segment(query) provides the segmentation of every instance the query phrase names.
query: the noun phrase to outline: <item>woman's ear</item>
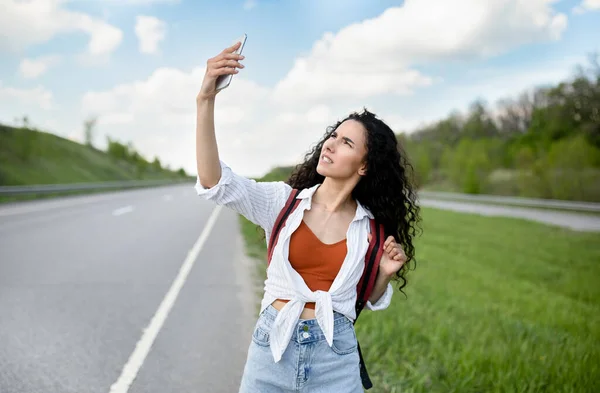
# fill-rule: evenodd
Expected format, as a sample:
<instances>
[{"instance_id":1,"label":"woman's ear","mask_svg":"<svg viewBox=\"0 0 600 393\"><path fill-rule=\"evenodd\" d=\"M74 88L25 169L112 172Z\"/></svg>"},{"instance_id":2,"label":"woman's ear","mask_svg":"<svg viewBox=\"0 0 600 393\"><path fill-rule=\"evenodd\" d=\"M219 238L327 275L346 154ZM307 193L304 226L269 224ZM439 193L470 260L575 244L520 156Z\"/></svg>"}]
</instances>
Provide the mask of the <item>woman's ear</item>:
<instances>
[{"instance_id":1,"label":"woman's ear","mask_svg":"<svg viewBox=\"0 0 600 393\"><path fill-rule=\"evenodd\" d=\"M367 164L365 163L363 163L360 168L359 167L358 174L361 176L365 176L366 174L367 168Z\"/></svg>"}]
</instances>

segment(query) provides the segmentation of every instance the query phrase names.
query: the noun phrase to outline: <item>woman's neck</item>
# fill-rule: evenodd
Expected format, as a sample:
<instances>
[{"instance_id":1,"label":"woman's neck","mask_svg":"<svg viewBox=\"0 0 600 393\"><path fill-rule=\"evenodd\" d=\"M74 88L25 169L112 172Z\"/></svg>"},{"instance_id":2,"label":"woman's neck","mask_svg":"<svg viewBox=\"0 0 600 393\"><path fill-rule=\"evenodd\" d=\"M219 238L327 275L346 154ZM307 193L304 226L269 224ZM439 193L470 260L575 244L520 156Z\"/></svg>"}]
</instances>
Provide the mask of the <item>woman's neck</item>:
<instances>
[{"instance_id":1,"label":"woman's neck","mask_svg":"<svg viewBox=\"0 0 600 393\"><path fill-rule=\"evenodd\" d=\"M348 210L355 211L357 204L353 199L351 194L355 185L351 182L338 180L326 177L321 185L317 189L313 195L312 202L322 206L326 211L333 212L340 212Z\"/></svg>"}]
</instances>

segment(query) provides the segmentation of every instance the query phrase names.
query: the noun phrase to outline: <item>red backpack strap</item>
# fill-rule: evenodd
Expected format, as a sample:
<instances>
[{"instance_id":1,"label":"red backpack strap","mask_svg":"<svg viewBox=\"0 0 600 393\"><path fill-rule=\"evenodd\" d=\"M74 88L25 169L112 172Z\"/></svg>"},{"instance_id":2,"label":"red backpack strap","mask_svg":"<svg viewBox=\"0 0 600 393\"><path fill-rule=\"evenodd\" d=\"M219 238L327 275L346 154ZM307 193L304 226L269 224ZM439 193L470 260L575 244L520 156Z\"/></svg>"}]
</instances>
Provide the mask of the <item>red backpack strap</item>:
<instances>
[{"instance_id":1,"label":"red backpack strap","mask_svg":"<svg viewBox=\"0 0 600 393\"><path fill-rule=\"evenodd\" d=\"M271 259L275 244L277 244L279 233L289 214L296 208L300 201L300 200L296 198L300 191L301 190L293 188L284 206L280 212L274 224L273 228L268 245L267 265L270 264Z\"/></svg>"},{"instance_id":2,"label":"red backpack strap","mask_svg":"<svg viewBox=\"0 0 600 393\"><path fill-rule=\"evenodd\" d=\"M385 240L384 228L382 224L378 224L374 219L370 219L370 224L372 237L365 257L365 268L362 276L357 286L356 319L366 304L373 290L377 275L379 264L384 251L383 247Z\"/></svg>"},{"instance_id":3,"label":"red backpack strap","mask_svg":"<svg viewBox=\"0 0 600 393\"><path fill-rule=\"evenodd\" d=\"M354 322L355 323L368 300L373 290L377 275L379 264L384 251L383 246L385 242L385 234L383 225L377 224L374 219L370 219L370 224L372 237L365 257L365 268L362 276L357 286L357 299L355 307L356 315ZM361 381L364 389L369 390L373 385L364 361L360 345L358 342L359 365Z\"/></svg>"}]
</instances>

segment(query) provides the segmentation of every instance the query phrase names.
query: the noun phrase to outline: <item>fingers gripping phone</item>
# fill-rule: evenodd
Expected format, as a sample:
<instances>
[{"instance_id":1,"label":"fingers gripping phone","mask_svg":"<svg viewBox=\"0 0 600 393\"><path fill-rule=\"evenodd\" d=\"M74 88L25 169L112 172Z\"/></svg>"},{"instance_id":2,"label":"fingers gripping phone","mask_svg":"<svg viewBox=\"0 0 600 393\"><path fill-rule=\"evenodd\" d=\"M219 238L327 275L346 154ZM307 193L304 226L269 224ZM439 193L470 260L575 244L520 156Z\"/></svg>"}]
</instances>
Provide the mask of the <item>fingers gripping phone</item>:
<instances>
[{"instance_id":1,"label":"fingers gripping phone","mask_svg":"<svg viewBox=\"0 0 600 393\"><path fill-rule=\"evenodd\" d=\"M226 75L221 75L217 78L216 83L216 90L220 90L225 88L229 86L232 80L233 76L233 74L228 74ZM232 45L236 44L237 42L241 42L240 46L234 53L238 54L242 54L243 49L247 38L247 34L244 34L244 35L232 43Z\"/></svg>"}]
</instances>

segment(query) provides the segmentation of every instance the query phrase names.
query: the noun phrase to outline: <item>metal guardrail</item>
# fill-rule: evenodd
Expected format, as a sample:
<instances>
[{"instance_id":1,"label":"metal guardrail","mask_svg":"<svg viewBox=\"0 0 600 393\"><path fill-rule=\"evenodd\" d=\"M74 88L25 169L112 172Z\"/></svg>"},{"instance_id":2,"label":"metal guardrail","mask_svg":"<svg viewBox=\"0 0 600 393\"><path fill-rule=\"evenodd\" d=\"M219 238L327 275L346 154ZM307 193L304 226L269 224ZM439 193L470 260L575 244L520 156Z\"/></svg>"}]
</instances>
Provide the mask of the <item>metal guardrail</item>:
<instances>
[{"instance_id":1,"label":"metal guardrail","mask_svg":"<svg viewBox=\"0 0 600 393\"><path fill-rule=\"evenodd\" d=\"M419 198L434 199L438 199L457 201L492 203L525 207L536 207L560 209L596 212L600 212L600 203L590 202L570 201L547 199L540 199L517 197L486 195L465 194L446 192L418 191Z\"/></svg>"},{"instance_id":2,"label":"metal guardrail","mask_svg":"<svg viewBox=\"0 0 600 393\"><path fill-rule=\"evenodd\" d=\"M60 184L27 185L21 186L0 186L0 195L9 196L30 194L47 194L64 192L85 191L89 191L107 189L122 189L177 184L186 181L186 179L170 179L166 180L148 180L126 181L96 182L82 183Z\"/></svg>"}]
</instances>

